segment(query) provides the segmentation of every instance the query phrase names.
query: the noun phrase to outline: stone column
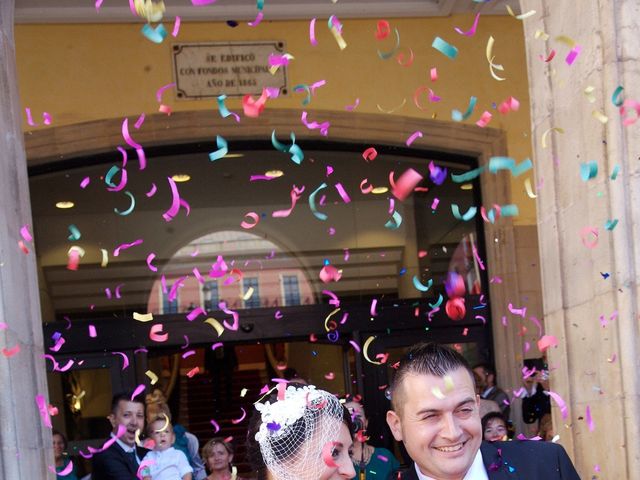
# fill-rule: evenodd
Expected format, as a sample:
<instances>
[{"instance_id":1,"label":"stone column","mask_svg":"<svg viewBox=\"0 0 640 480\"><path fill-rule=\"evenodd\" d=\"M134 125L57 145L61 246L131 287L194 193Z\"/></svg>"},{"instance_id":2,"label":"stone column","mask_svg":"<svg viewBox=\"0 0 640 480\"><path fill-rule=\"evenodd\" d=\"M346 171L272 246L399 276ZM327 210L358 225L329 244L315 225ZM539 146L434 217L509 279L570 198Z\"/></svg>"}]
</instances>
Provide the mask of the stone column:
<instances>
[{"instance_id":1,"label":"stone column","mask_svg":"<svg viewBox=\"0 0 640 480\"><path fill-rule=\"evenodd\" d=\"M6 354L0 355L0 384L3 390L0 399L0 479L43 479L56 477L47 468L47 464L53 465L51 431L43 425L35 400L36 394L48 398L43 353L43 340L35 257L32 243L24 242L30 253L24 254L18 246L21 225L32 224L25 154L21 126L21 112L17 84L13 27L14 1L0 1L0 135L0 270L0 321L4 324L0 330L0 348ZM12 356L6 356L17 344L20 350Z\"/></svg>"},{"instance_id":2,"label":"stone column","mask_svg":"<svg viewBox=\"0 0 640 480\"><path fill-rule=\"evenodd\" d=\"M565 420L556 406L553 413L555 430L573 457L583 477L640 479L640 359L638 281L640 265L640 122L624 127L618 106L613 105L612 95L618 86L624 86L622 98L640 100L640 39L640 3L636 0L598 0L583 2L548 0L521 0L522 11L537 10L536 15L524 21L532 108L533 142L537 182L544 182L537 199L539 236L546 330L558 338L558 347L550 349L551 388L563 397L570 409ZM568 65L565 58L572 48L556 38L560 35L570 37L582 48L574 64ZM586 183L580 177L580 162L597 161L598 174ZM580 233L590 227L597 228L597 246L585 247ZM564 128L564 133L553 131L547 137L547 148L542 145L542 133L553 127ZM594 421L592 432L586 420L587 406ZM605 230L605 222L619 220L614 230ZM594 110L608 117L606 124L594 117ZM585 243L595 242L595 234L586 233ZM553 48L558 52L553 60L545 62ZM616 165L620 168L617 178L612 180L611 175ZM543 35L534 36L538 29L550 36L545 40ZM593 93L585 95L586 87L593 87Z\"/></svg>"}]
</instances>

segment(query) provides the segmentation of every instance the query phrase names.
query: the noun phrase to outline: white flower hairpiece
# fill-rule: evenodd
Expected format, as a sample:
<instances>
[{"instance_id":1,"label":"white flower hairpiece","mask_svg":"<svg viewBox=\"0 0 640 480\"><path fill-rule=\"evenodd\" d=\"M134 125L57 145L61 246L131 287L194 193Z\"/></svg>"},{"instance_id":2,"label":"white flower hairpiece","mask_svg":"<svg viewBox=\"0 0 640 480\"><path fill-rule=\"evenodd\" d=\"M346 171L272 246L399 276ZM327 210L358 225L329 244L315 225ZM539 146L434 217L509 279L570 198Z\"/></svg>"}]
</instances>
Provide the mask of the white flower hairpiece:
<instances>
[{"instance_id":1,"label":"white flower hairpiece","mask_svg":"<svg viewBox=\"0 0 640 480\"><path fill-rule=\"evenodd\" d=\"M273 403L268 402L262 403L256 403L256 409L260 412L262 422L258 431L255 436L257 441L261 442L272 436L277 436L283 433L290 426L303 417L308 404L314 405L321 396L320 392L316 390L315 385L299 387L288 386L285 392L283 400L279 400Z\"/></svg>"}]
</instances>

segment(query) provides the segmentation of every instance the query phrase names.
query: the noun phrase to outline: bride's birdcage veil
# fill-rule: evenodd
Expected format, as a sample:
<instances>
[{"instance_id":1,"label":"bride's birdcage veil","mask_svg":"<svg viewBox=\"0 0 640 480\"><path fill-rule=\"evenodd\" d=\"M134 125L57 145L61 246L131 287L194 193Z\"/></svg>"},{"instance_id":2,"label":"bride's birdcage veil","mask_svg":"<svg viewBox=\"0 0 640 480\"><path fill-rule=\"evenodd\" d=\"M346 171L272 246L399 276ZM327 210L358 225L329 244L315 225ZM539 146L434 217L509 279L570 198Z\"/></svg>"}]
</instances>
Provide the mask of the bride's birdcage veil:
<instances>
[{"instance_id":1,"label":"bride's birdcage veil","mask_svg":"<svg viewBox=\"0 0 640 480\"><path fill-rule=\"evenodd\" d=\"M260 423L255 438L259 445L262 460L276 480L317 480L326 466L323 457L323 449L338 438L343 419L344 407L334 395L322 390L318 390L313 386L295 387L290 385L284 392L283 398L273 402L257 403L256 408L260 414Z\"/></svg>"}]
</instances>

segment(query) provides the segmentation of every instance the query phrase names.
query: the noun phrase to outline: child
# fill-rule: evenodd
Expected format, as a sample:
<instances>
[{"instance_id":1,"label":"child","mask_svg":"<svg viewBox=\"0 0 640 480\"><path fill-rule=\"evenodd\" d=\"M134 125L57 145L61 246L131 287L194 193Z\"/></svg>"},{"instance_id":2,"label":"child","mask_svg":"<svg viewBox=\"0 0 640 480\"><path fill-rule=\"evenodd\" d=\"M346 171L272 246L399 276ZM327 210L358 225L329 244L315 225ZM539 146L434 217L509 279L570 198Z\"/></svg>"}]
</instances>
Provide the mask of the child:
<instances>
[{"instance_id":1,"label":"child","mask_svg":"<svg viewBox=\"0 0 640 480\"><path fill-rule=\"evenodd\" d=\"M148 424L148 434L155 443L154 449L145 456L142 463L142 476L143 480L192 480L192 474L193 470L183 452L177 450L172 446L175 439L173 428L167 416L159 417Z\"/></svg>"},{"instance_id":2,"label":"child","mask_svg":"<svg viewBox=\"0 0 640 480\"><path fill-rule=\"evenodd\" d=\"M483 417L481 421L483 433L483 439L488 442L503 441L508 440L508 428L507 423L503 415L498 412L490 412Z\"/></svg>"}]
</instances>

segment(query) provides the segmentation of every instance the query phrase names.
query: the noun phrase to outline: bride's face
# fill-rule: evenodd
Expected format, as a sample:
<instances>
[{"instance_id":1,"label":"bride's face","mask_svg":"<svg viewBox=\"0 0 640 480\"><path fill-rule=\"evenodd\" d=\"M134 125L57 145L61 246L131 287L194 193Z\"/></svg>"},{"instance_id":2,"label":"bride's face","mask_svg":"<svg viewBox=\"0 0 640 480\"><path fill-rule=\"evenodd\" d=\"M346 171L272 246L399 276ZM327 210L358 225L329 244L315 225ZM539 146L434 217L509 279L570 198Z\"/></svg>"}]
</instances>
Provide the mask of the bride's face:
<instances>
[{"instance_id":1,"label":"bride's face","mask_svg":"<svg viewBox=\"0 0 640 480\"><path fill-rule=\"evenodd\" d=\"M331 458L332 462L325 462L325 468L319 480L329 480L350 479L356 476L351 457L352 449L353 445L350 433L346 425L342 422L338 437L335 441L331 452Z\"/></svg>"}]
</instances>

